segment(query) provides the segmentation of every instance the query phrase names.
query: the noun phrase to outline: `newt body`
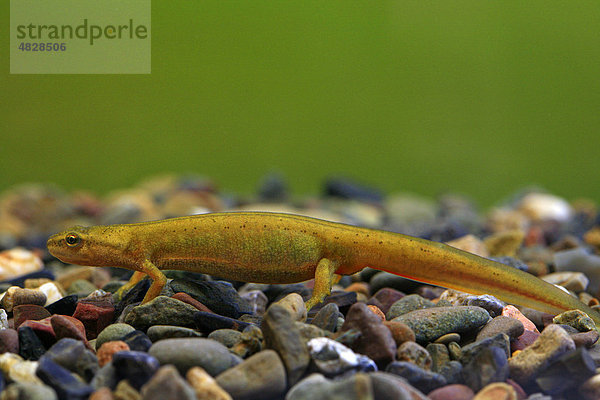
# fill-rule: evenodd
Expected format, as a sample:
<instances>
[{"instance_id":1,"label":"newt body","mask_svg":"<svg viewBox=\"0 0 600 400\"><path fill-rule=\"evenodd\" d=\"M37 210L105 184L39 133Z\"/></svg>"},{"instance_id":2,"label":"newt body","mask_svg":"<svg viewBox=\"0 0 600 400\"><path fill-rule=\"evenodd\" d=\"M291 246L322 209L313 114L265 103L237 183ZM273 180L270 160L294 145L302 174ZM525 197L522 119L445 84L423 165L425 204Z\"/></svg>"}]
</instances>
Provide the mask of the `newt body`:
<instances>
[{"instance_id":1,"label":"newt body","mask_svg":"<svg viewBox=\"0 0 600 400\"><path fill-rule=\"evenodd\" d=\"M349 275L368 267L388 272L418 281L475 294L491 294L504 301L525 306L549 313L557 313L571 309L578 309L585 312L600 326L600 314L560 289L527 273L443 244L405 235L385 231L363 228L296 215L260 212L205 214L143 223L86 227L76 227L50 237L47 244L49 251L64 262L94 266L117 266L136 271L124 289L129 289L147 274L153 281L143 301L147 302L156 297L167 281L161 270L173 269L199 272L227 279L260 283L294 283L316 278L313 294L306 306L311 307L318 303L328 294L336 275Z\"/></svg>"}]
</instances>

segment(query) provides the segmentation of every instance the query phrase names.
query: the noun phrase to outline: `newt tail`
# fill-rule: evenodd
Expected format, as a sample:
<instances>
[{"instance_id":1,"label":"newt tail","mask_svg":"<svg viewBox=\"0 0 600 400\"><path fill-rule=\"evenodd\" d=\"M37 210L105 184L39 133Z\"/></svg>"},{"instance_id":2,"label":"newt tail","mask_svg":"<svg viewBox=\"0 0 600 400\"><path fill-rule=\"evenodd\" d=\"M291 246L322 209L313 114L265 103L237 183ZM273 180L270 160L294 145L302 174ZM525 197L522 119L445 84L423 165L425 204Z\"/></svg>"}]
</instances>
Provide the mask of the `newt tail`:
<instances>
[{"instance_id":1,"label":"newt tail","mask_svg":"<svg viewBox=\"0 0 600 400\"><path fill-rule=\"evenodd\" d=\"M396 233L341 224L298 215L260 212L235 212L206 214L142 223L86 227L75 227L50 237L47 244L49 251L62 261L81 265L100 266L116 266L134 270L134 274L123 290L129 289L146 275L154 280L143 301L148 302L160 293L166 282L162 270L173 269L205 273L226 279L262 283L295 283L315 278L313 294L307 303L309 308L322 301L330 292L332 283L341 275L353 274L367 267L389 272L409 279L475 294L490 294L506 302L517 304L553 314L572 309L584 311L600 326L600 314L559 288L523 271L443 244Z\"/></svg>"}]
</instances>

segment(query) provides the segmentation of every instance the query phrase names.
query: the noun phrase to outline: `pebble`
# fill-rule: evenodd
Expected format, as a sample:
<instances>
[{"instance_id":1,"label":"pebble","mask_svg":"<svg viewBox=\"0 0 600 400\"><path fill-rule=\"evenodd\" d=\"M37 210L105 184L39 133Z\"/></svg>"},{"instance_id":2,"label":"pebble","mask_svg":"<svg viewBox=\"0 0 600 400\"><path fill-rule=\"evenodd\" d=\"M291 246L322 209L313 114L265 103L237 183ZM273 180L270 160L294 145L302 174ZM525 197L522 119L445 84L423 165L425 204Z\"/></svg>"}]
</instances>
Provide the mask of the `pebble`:
<instances>
[{"instance_id":1,"label":"pebble","mask_svg":"<svg viewBox=\"0 0 600 400\"><path fill-rule=\"evenodd\" d=\"M511 342L511 351L523 350L528 347L532 345L538 338L540 334L536 332L525 330L523 334Z\"/></svg>"},{"instance_id":2,"label":"pebble","mask_svg":"<svg viewBox=\"0 0 600 400\"><path fill-rule=\"evenodd\" d=\"M479 332L476 339L478 341L486 338L495 336L500 333L506 334L509 338L514 339L522 335L524 331L524 327L522 322L516 319L500 315L494 318L485 325Z\"/></svg>"},{"instance_id":3,"label":"pebble","mask_svg":"<svg viewBox=\"0 0 600 400\"><path fill-rule=\"evenodd\" d=\"M558 272L566 271L573 272L581 272L589 279L589 287L594 288L598 288L600 285L600 256L594 254L590 254L584 247L578 247L573 249L555 252L554 255L553 262Z\"/></svg>"},{"instance_id":4,"label":"pebble","mask_svg":"<svg viewBox=\"0 0 600 400\"><path fill-rule=\"evenodd\" d=\"M292 386L302 377L306 370L310 361L309 353L307 348L302 340L298 327L295 325L291 315L285 308L277 304L273 304L266 311L261 327L265 341L265 348L275 350L283 362L287 371L288 385Z\"/></svg>"},{"instance_id":5,"label":"pebble","mask_svg":"<svg viewBox=\"0 0 600 400\"><path fill-rule=\"evenodd\" d=\"M54 315L49 318L53 330L57 340L64 338L70 338L81 341L87 346L91 348L88 341L87 341L85 329L82 322L72 317L64 315Z\"/></svg>"},{"instance_id":6,"label":"pebble","mask_svg":"<svg viewBox=\"0 0 600 400\"><path fill-rule=\"evenodd\" d=\"M220 315L236 319L243 314L252 313L251 308L247 301L242 298L232 286L228 283L220 281L204 282L189 280L175 279L169 283L170 288L175 292L183 292L188 294L195 299L205 305L214 312Z\"/></svg>"},{"instance_id":7,"label":"pebble","mask_svg":"<svg viewBox=\"0 0 600 400\"><path fill-rule=\"evenodd\" d=\"M63 298L63 294L61 290L56 283L52 282L47 282L36 289L47 297L46 305L52 304L62 299ZM73 315L72 314L65 314L67 315Z\"/></svg>"},{"instance_id":8,"label":"pebble","mask_svg":"<svg viewBox=\"0 0 600 400\"><path fill-rule=\"evenodd\" d=\"M190 328L168 325L154 325L147 329L147 334L151 342L156 342L160 340L172 338L202 337L202 334Z\"/></svg>"},{"instance_id":9,"label":"pebble","mask_svg":"<svg viewBox=\"0 0 600 400\"><path fill-rule=\"evenodd\" d=\"M372 296L370 300L374 300L385 315L388 312L390 307L397 301L404 297L405 294L397 290L390 288L381 288Z\"/></svg>"},{"instance_id":10,"label":"pebble","mask_svg":"<svg viewBox=\"0 0 600 400\"><path fill-rule=\"evenodd\" d=\"M472 400L475 395L472 389L465 385L459 384L451 384L434 390L428 394L429 400Z\"/></svg>"},{"instance_id":11,"label":"pebble","mask_svg":"<svg viewBox=\"0 0 600 400\"><path fill-rule=\"evenodd\" d=\"M585 400L598 400L600 397L600 374L596 374L584 382L579 389L579 391Z\"/></svg>"},{"instance_id":12,"label":"pebble","mask_svg":"<svg viewBox=\"0 0 600 400\"><path fill-rule=\"evenodd\" d=\"M253 314L263 315L266 309L268 303L268 299L262 291L258 290L252 290L241 294L241 297L248 303Z\"/></svg>"},{"instance_id":13,"label":"pebble","mask_svg":"<svg viewBox=\"0 0 600 400\"><path fill-rule=\"evenodd\" d=\"M505 256L513 257L521 246L525 237L525 232L521 230L509 230L495 233L485 238L484 243L492 257Z\"/></svg>"},{"instance_id":14,"label":"pebble","mask_svg":"<svg viewBox=\"0 0 600 400\"><path fill-rule=\"evenodd\" d=\"M24 383L20 382L14 382L7 386L0 397L3 400L58 400L56 392L48 386L41 384Z\"/></svg>"},{"instance_id":15,"label":"pebble","mask_svg":"<svg viewBox=\"0 0 600 400\"><path fill-rule=\"evenodd\" d=\"M77 295L70 295L61 298L57 300L46 306L46 308L50 314L55 314L71 316L74 314L77 304L78 299Z\"/></svg>"},{"instance_id":16,"label":"pebble","mask_svg":"<svg viewBox=\"0 0 600 400\"><path fill-rule=\"evenodd\" d=\"M108 304L104 305L100 305L84 302L80 300L73 315L73 317L81 321L85 325L87 339L90 340L95 339L101 331L113 322L115 313L115 309L114 306Z\"/></svg>"},{"instance_id":17,"label":"pebble","mask_svg":"<svg viewBox=\"0 0 600 400\"><path fill-rule=\"evenodd\" d=\"M183 379L174 366L170 365L165 365L160 368L143 387L141 390L142 399L147 400L162 400L166 399L197 400L194 389Z\"/></svg>"},{"instance_id":18,"label":"pebble","mask_svg":"<svg viewBox=\"0 0 600 400\"><path fill-rule=\"evenodd\" d=\"M17 286L13 286L8 289L2 299L1 303L3 308L8 312L12 311L14 306L23 305L35 305L44 306L46 303L46 295L38 290L21 288Z\"/></svg>"},{"instance_id":19,"label":"pebble","mask_svg":"<svg viewBox=\"0 0 600 400\"><path fill-rule=\"evenodd\" d=\"M444 365L450 362L450 356L448 348L446 345L438 343L431 343L427 345L426 349L432 360L431 369L434 372L440 372Z\"/></svg>"},{"instance_id":20,"label":"pebble","mask_svg":"<svg viewBox=\"0 0 600 400\"><path fill-rule=\"evenodd\" d=\"M299 294L295 293L291 293L279 300L274 304L278 304L288 311L291 315L293 320L302 322L306 321L307 316L307 312L304 300Z\"/></svg>"},{"instance_id":21,"label":"pebble","mask_svg":"<svg viewBox=\"0 0 600 400\"><path fill-rule=\"evenodd\" d=\"M355 353L347 347L340 343L330 339L321 337L310 340L307 344L310 355L319 372L329 377L340 375L349 370L365 372L376 371L377 368L374 362L366 356Z\"/></svg>"},{"instance_id":22,"label":"pebble","mask_svg":"<svg viewBox=\"0 0 600 400\"><path fill-rule=\"evenodd\" d=\"M216 377L216 383L227 392L235 399L254 399L258 400L262 399L277 398L283 395L287 387L286 382L286 371L280 358L276 352L272 350L265 350L251 356L243 362L225 371Z\"/></svg>"},{"instance_id":23,"label":"pebble","mask_svg":"<svg viewBox=\"0 0 600 400\"><path fill-rule=\"evenodd\" d=\"M403 343L409 341L415 341L415 334L409 326L403 323L395 321L383 321L384 326L389 329L395 342L398 347Z\"/></svg>"},{"instance_id":24,"label":"pebble","mask_svg":"<svg viewBox=\"0 0 600 400\"><path fill-rule=\"evenodd\" d=\"M415 333L417 342L426 343L434 340L445 334L455 332L461 333L473 330L487 323L490 318L489 313L480 307L472 306L459 306L455 307L437 307L413 311L395 318L394 321L402 322L408 325Z\"/></svg>"},{"instance_id":25,"label":"pebble","mask_svg":"<svg viewBox=\"0 0 600 400\"><path fill-rule=\"evenodd\" d=\"M142 400L141 396L138 390L137 390L126 380L121 380L116 386L115 390L113 395L116 400Z\"/></svg>"},{"instance_id":26,"label":"pebble","mask_svg":"<svg viewBox=\"0 0 600 400\"><path fill-rule=\"evenodd\" d=\"M452 342L460 342L461 338L460 334L456 333L449 333L439 337L439 338L434 341L434 343L438 343L447 345Z\"/></svg>"},{"instance_id":27,"label":"pebble","mask_svg":"<svg viewBox=\"0 0 600 400\"><path fill-rule=\"evenodd\" d=\"M208 336L208 338L216 341L221 343L225 346L229 348L233 347L241 341L242 332L236 330L230 329L221 329L211 332Z\"/></svg>"},{"instance_id":28,"label":"pebble","mask_svg":"<svg viewBox=\"0 0 600 400\"><path fill-rule=\"evenodd\" d=\"M371 380L367 374L359 373L335 381L327 379L322 375L314 373L310 375L299 382L290 389L286 395L285 400L331 399L358 400L368 400L373 399L373 386Z\"/></svg>"},{"instance_id":29,"label":"pebble","mask_svg":"<svg viewBox=\"0 0 600 400\"><path fill-rule=\"evenodd\" d=\"M432 358L429 352L424 348L418 344L414 342L406 342L398 347L396 361L405 361L410 362L425 370L431 370L432 362Z\"/></svg>"},{"instance_id":30,"label":"pebble","mask_svg":"<svg viewBox=\"0 0 600 400\"><path fill-rule=\"evenodd\" d=\"M110 341L102 344L97 352L98 363L101 368L112 360L114 354L121 351L130 351L129 346L125 342L121 341Z\"/></svg>"},{"instance_id":31,"label":"pebble","mask_svg":"<svg viewBox=\"0 0 600 400\"><path fill-rule=\"evenodd\" d=\"M595 375L596 369L594 361L585 348L579 348L565 354L559 358L548 367L539 373L535 380L538 387L542 389L545 394L558 395L569 391L573 391L585 381Z\"/></svg>"},{"instance_id":32,"label":"pebble","mask_svg":"<svg viewBox=\"0 0 600 400\"><path fill-rule=\"evenodd\" d=\"M67 289L67 294L75 294L79 296L79 297L83 297L87 296L96 290L98 288L94 284L87 280L82 279L78 279L71 283Z\"/></svg>"},{"instance_id":33,"label":"pebble","mask_svg":"<svg viewBox=\"0 0 600 400\"><path fill-rule=\"evenodd\" d=\"M509 368L507 360L507 356L504 350L498 347L491 346L489 347L481 347L477 351L472 353L466 358L463 354L463 359L468 359L468 362L463 362L463 369L462 373L465 384L476 392L480 390L485 386L494 382L503 382L509 377Z\"/></svg>"},{"instance_id":34,"label":"pebble","mask_svg":"<svg viewBox=\"0 0 600 400\"><path fill-rule=\"evenodd\" d=\"M65 338L60 340L50 348L41 358L49 358L54 362L72 372L78 374L88 382L92 379L99 369L97 356L85 346L83 342L69 338Z\"/></svg>"},{"instance_id":35,"label":"pebble","mask_svg":"<svg viewBox=\"0 0 600 400\"><path fill-rule=\"evenodd\" d=\"M511 305L507 305L502 311L502 315L508 317L513 318L520 321L523 326L525 331L530 331L534 332L539 333L534 323L523 315L517 308Z\"/></svg>"},{"instance_id":36,"label":"pebble","mask_svg":"<svg viewBox=\"0 0 600 400\"><path fill-rule=\"evenodd\" d=\"M446 242L449 246L478 255L478 256L486 258L490 256L488 249L484 242L477 237L471 234L466 235L450 241Z\"/></svg>"},{"instance_id":37,"label":"pebble","mask_svg":"<svg viewBox=\"0 0 600 400\"><path fill-rule=\"evenodd\" d=\"M447 344L448 348L449 354L452 360L459 360L462 356L462 349L460 345L456 342L451 342Z\"/></svg>"},{"instance_id":38,"label":"pebble","mask_svg":"<svg viewBox=\"0 0 600 400\"><path fill-rule=\"evenodd\" d=\"M42 381L36 376L36 372L39 364L37 361L22 361L13 364L10 368L7 375L10 381L25 383L42 384Z\"/></svg>"},{"instance_id":39,"label":"pebble","mask_svg":"<svg viewBox=\"0 0 600 400\"><path fill-rule=\"evenodd\" d=\"M593 346L597 342L600 335L596 329L587 332L575 333L570 335L574 342L577 347L584 347L588 348Z\"/></svg>"},{"instance_id":40,"label":"pebble","mask_svg":"<svg viewBox=\"0 0 600 400\"><path fill-rule=\"evenodd\" d=\"M386 314L386 320L392 320L397 317L405 314L412 311L422 309L431 308L437 306L433 302L420 296L415 294L411 294L403 297L392 305Z\"/></svg>"},{"instance_id":41,"label":"pebble","mask_svg":"<svg viewBox=\"0 0 600 400\"><path fill-rule=\"evenodd\" d=\"M90 396L88 400L114 400L113 394L110 388L106 387L102 387L102 388L95 390Z\"/></svg>"},{"instance_id":42,"label":"pebble","mask_svg":"<svg viewBox=\"0 0 600 400\"><path fill-rule=\"evenodd\" d=\"M515 390L511 385L504 383L491 383L477 393L473 400L518 400L517 394Z\"/></svg>"},{"instance_id":43,"label":"pebble","mask_svg":"<svg viewBox=\"0 0 600 400\"><path fill-rule=\"evenodd\" d=\"M96 340L96 348L99 349L104 343L112 341L123 340L124 337L135 330L133 326L123 323L116 323L108 326L102 331L101 331Z\"/></svg>"},{"instance_id":44,"label":"pebble","mask_svg":"<svg viewBox=\"0 0 600 400\"><path fill-rule=\"evenodd\" d=\"M361 303L356 303L351 307L346 316L344 324L342 325L341 332L352 330L360 331L360 335L350 346L353 350L370 358L381 368L394 360L397 349L396 344L389 329L383 323L379 317L371 312L365 304Z\"/></svg>"},{"instance_id":45,"label":"pebble","mask_svg":"<svg viewBox=\"0 0 600 400\"><path fill-rule=\"evenodd\" d=\"M559 222L565 222L571 217L573 210L567 201L555 195L544 193L534 192L526 195L520 200L517 206L517 209L533 221L538 221L551 220Z\"/></svg>"},{"instance_id":46,"label":"pebble","mask_svg":"<svg viewBox=\"0 0 600 400\"><path fill-rule=\"evenodd\" d=\"M562 272L556 272L542 276L541 279L547 282L552 284L559 285L570 291L577 293L584 291L587 287L589 283L589 279L581 272L576 272L564 271Z\"/></svg>"},{"instance_id":47,"label":"pebble","mask_svg":"<svg viewBox=\"0 0 600 400\"><path fill-rule=\"evenodd\" d=\"M66 369L53 361L48 357L41 358L36 372L39 378L47 385L54 389L59 399L85 400L93 391L92 386L86 384L73 375Z\"/></svg>"},{"instance_id":48,"label":"pebble","mask_svg":"<svg viewBox=\"0 0 600 400\"><path fill-rule=\"evenodd\" d=\"M196 308L181 301L164 296L159 296L147 303L133 308L126 316L124 322L140 330L145 331L150 327L154 325L171 325L189 327L195 327L194 315L198 312Z\"/></svg>"},{"instance_id":49,"label":"pebble","mask_svg":"<svg viewBox=\"0 0 600 400\"><path fill-rule=\"evenodd\" d=\"M14 307L13 311L14 327L16 330L24 322L27 320L32 320L37 321L42 320L50 316L49 312L43 307L38 305L19 305Z\"/></svg>"},{"instance_id":50,"label":"pebble","mask_svg":"<svg viewBox=\"0 0 600 400\"><path fill-rule=\"evenodd\" d=\"M338 318L343 317L343 314L339 311L339 307L334 303L329 303L322 307L312 319L311 324L312 324L320 328L331 332L335 332L337 325Z\"/></svg>"},{"instance_id":51,"label":"pebble","mask_svg":"<svg viewBox=\"0 0 600 400\"><path fill-rule=\"evenodd\" d=\"M194 367L188 370L186 377L187 380L195 392L197 400L233 400L230 394L220 387L214 378L209 375L206 371L199 367Z\"/></svg>"},{"instance_id":52,"label":"pebble","mask_svg":"<svg viewBox=\"0 0 600 400\"><path fill-rule=\"evenodd\" d=\"M589 331L596 330L596 326L593 320L585 313L579 310L570 310L561 313L554 317L552 321L555 324L567 325L572 327L576 329L581 332L585 332Z\"/></svg>"},{"instance_id":53,"label":"pebble","mask_svg":"<svg viewBox=\"0 0 600 400\"><path fill-rule=\"evenodd\" d=\"M44 346L41 341L35 333L33 329L29 327L23 327L18 330L19 344L19 355L27 360L37 360L43 355L46 350Z\"/></svg>"},{"instance_id":54,"label":"pebble","mask_svg":"<svg viewBox=\"0 0 600 400\"><path fill-rule=\"evenodd\" d=\"M369 282L370 287L372 292L376 292L383 288L391 288L401 292L409 293L413 291L414 289L420 285L420 283L401 277L397 275L386 272L381 271L377 271L373 276Z\"/></svg>"},{"instance_id":55,"label":"pebble","mask_svg":"<svg viewBox=\"0 0 600 400\"><path fill-rule=\"evenodd\" d=\"M550 325L543 330L539 338L531 345L512 357L508 360L511 378L521 384L526 384L541 370L545 368L551 363L567 352L575 349L575 344L568 334L562 328L557 325Z\"/></svg>"},{"instance_id":56,"label":"pebble","mask_svg":"<svg viewBox=\"0 0 600 400\"><path fill-rule=\"evenodd\" d=\"M132 351L138 351L147 352L152 345L152 342L146 334L138 330L136 330L127 334L123 337L123 341L129 346Z\"/></svg>"},{"instance_id":57,"label":"pebble","mask_svg":"<svg viewBox=\"0 0 600 400\"><path fill-rule=\"evenodd\" d=\"M20 247L14 248L0 252L0 280L6 280L41 270L43 267L43 263L41 259L32 252Z\"/></svg>"},{"instance_id":58,"label":"pebble","mask_svg":"<svg viewBox=\"0 0 600 400\"><path fill-rule=\"evenodd\" d=\"M179 300L190 305L194 307L199 311L207 312L209 313L213 313L213 311L211 310L203 304L186 293L180 292L171 296L171 298L178 300Z\"/></svg>"},{"instance_id":59,"label":"pebble","mask_svg":"<svg viewBox=\"0 0 600 400\"><path fill-rule=\"evenodd\" d=\"M243 358L245 358L262 350L263 346L263 337L262 330L256 326L252 325L243 330L241 338L239 342L230 349L231 352Z\"/></svg>"},{"instance_id":60,"label":"pebble","mask_svg":"<svg viewBox=\"0 0 600 400\"><path fill-rule=\"evenodd\" d=\"M204 334L208 334L216 330L223 329L229 329L242 330L252 324L250 323L220 315L212 313L197 311L193 317L194 322L197 329Z\"/></svg>"},{"instance_id":61,"label":"pebble","mask_svg":"<svg viewBox=\"0 0 600 400\"><path fill-rule=\"evenodd\" d=\"M148 353L159 361L161 365L170 364L175 365L181 374L185 375L190 368L195 366L199 366L206 370L211 376L215 376L241 362L240 358L230 353L226 347L219 343L213 340L202 338L175 338L161 340L153 344Z\"/></svg>"},{"instance_id":62,"label":"pebble","mask_svg":"<svg viewBox=\"0 0 600 400\"><path fill-rule=\"evenodd\" d=\"M425 370L412 363L404 361L395 361L388 365L385 370L390 373L397 375L405 379L413 386L417 389L425 393L428 393L447 384L445 377L440 374Z\"/></svg>"},{"instance_id":63,"label":"pebble","mask_svg":"<svg viewBox=\"0 0 600 400\"><path fill-rule=\"evenodd\" d=\"M8 352L11 353L19 353L19 340L17 331L13 329L8 328L0 330L0 354Z\"/></svg>"},{"instance_id":64,"label":"pebble","mask_svg":"<svg viewBox=\"0 0 600 400\"><path fill-rule=\"evenodd\" d=\"M112 360L112 364L115 368L118 381L125 379L138 391L154 374L158 369L160 365L158 360L153 356L143 352L131 351L121 351L113 354Z\"/></svg>"}]
</instances>

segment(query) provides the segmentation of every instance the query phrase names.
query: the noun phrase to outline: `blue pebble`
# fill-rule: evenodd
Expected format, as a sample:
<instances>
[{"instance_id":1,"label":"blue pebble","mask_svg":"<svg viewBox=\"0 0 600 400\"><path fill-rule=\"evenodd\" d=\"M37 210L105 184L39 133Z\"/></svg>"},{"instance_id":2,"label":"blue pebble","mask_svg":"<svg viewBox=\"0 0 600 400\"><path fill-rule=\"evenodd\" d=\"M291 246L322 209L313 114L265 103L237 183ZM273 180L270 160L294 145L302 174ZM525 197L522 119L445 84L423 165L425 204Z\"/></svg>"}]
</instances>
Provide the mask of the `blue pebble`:
<instances>
[{"instance_id":1,"label":"blue pebble","mask_svg":"<svg viewBox=\"0 0 600 400\"><path fill-rule=\"evenodd\" d=\"M152 345L152 342L146 334L139 330L134 330L124 336L122 339L129 347L131 351L136 351L147 352Z\"/></svg>"},{"instance_id":2,"label":"blue pebble","mask_svg":"<svg viewBox=\"0 0 600 400\"><path fill-rule=\"evenodd\" d=\"M75 377L69 371L53 361L48 357L42 357L39 361L38 367L35 374L46 384L55 390L59 399L78 400L85 400L93 392L93 388Z\"/></svg>"},{"instance_id":3,"label":"blue pebble","mask_svg":"<svg viewBox=\"0 0 600 400\"><path fill-rule=\"evenodd\" d=\"M116 371L117 380L126 379L132 386L138 390L153 376L160 366L160 364L156 358L146 353L137 351L123 351L114 354L112 361L112 363Z\"/></svg>"}]
</instances>

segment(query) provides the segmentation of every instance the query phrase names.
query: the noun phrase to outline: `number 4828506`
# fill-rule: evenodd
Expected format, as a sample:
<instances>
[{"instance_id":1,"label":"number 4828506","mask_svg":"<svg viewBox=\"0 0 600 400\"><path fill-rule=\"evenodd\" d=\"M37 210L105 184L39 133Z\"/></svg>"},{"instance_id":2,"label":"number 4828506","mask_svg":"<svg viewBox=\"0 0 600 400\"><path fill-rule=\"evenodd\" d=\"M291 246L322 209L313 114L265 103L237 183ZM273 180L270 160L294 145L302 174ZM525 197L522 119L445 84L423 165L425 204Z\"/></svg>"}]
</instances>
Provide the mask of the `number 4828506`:
<instances>
[{"instance_id":1,"label":"number 4828506","mask_svg":"<svg viewBox=\"0 0 600 400\"><path fill-rule=\"evenodd\" d=\"M54 52L62 51L66 51L66 43L39 43L35 42L33 43L25 42L21 42L18 47L19 50L24 51L35 51L33 52L42 51L56 51Z\"/></svg>"}]
</instances>

